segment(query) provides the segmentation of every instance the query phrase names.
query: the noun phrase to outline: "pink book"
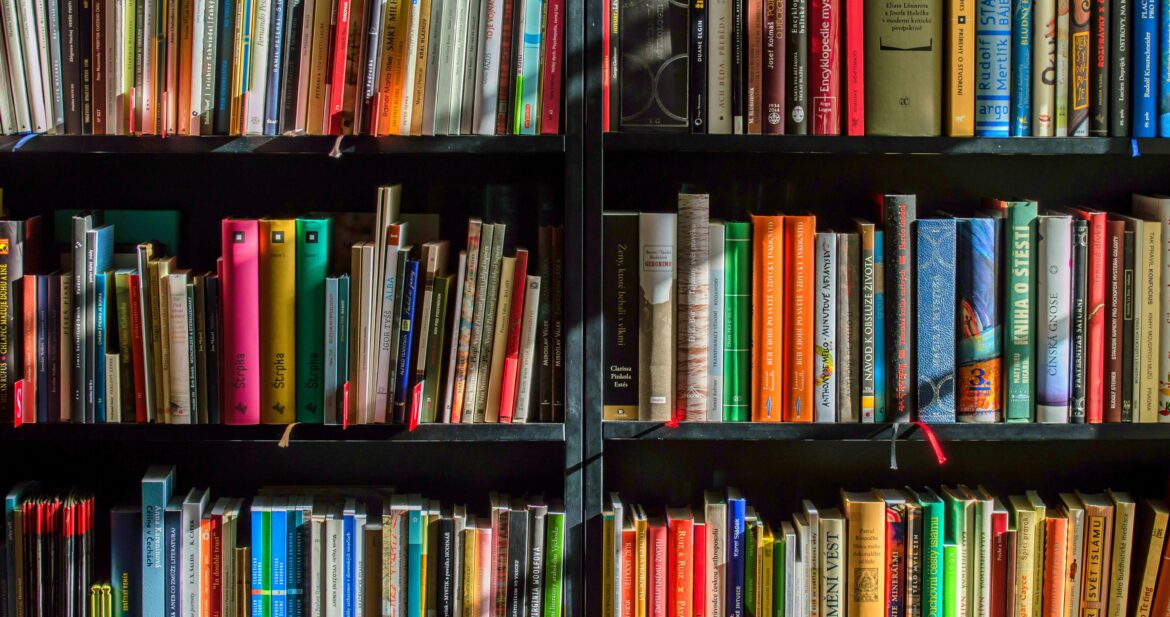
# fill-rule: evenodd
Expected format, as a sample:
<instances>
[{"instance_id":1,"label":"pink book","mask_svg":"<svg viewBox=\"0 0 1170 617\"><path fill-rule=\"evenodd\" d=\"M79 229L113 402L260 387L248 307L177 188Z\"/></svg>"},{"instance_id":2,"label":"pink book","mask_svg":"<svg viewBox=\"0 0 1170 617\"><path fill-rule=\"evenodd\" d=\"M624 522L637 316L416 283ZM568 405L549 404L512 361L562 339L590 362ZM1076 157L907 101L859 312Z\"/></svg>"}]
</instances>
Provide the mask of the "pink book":
<instances>
[{"instance_id":1,"label":"pink book","mask_svg":"<svg viewBox=\"0 0 1170 617\"><path fill-rule=\"evenodd\" d=\"M840 135L841 107L840 103L841 73L840 0L813 0L809 3L808 24L809 50L808 87L812 111L812 122L810 133L814 135Z\"/></svg>"},{"instance_id":2,"label":"pink book","mask_svg":"<svg viewBox=\"0 0 1170 617\"><path fill-rule=\"evenodd\" d=\"M478 545L476 553L477 562L476 567L476 574L479 578L480 595L479 612L475 617L494 617L495 601L484 601L489 598L482 590L492 589L493 579L493 561L491 557L494 553L493 547L494 543L493 529L489 527L479 527L476 536Z\"/></svg>"},{"instance_id":3,"label":"pink book","mask_svg":"<svg viewBox=\"0 0 1170 617\"><path fill-rule=\"evenodd\" d=\"M548 0L546 10L546 27L544 45L543 69L541 98L541 114L540 133L548 135L560 134L561 90L563 71L562 53L563 49L564 17L564 0Z\"/></svg>"},{"instance_id":4,"label":"pink book","mask_svg":"<svg viewBox=\"0 0 1170 617\"><path fill-rule=\"evenodd\" d=\"M231 308L224 311L223 334L224 381L221 389L224 393L224 418L227 425L254 425L259 423L260 409L259 360L259 226L258 220L224 219L222 223L222 306Z\"/></svg>"},{"instance_id":5,"label":"pink book","mask_svg":"<svg viewBox=\"0 0 1170 617\"><path fill-rule=\"evenodd\" d=\"M511 423L514 416L518 389L521 339L525 290L527 286L527 271L528 251L524 249L517 249L516 254L514 281L505 359L502 378L499 423Z\"/></svg>"},{"instance_id":6,"label":"pink book","mask_svg":"<svg viewBox=\"0 0 1170 617\"><path fill-rule=\"evenodd\" d=\"M864 124L865 112L864 89L864 0L845 0L845 18L844 31L845 43L846 131L848 136L864 136L865 132Z\"/></svg>"}]
</instances>

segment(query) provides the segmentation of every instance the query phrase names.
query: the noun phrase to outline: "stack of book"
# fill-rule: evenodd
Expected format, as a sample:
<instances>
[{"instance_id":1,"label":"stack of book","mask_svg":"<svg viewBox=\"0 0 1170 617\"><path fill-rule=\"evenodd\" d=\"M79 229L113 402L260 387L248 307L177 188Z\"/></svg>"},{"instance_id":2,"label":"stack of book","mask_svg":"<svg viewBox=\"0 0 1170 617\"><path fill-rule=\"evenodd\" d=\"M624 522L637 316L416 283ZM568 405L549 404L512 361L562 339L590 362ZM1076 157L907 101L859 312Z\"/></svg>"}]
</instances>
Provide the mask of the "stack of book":
<instances>
[{"instance_id":1,"label":"stack of book","mask_svg":"<svg viewBox=\"0 0 1170 617\"><path fill-rule=\"evenodd\" d=\"M468 249L452 256L448 241L440 240L437 214L401 214L401 189L398 185L380 188L377 214L342 214L294 219L225 219L222 223L222 255L214 272L195 274L164 252L177 247L177 231L163 242L149 240L133 217L160 217L124 211L86 211L72 216L72 244L62 259L66 272L54 272L43 255L42 220L0 221L0 363L0 407L15 424L67 421L83 423L126 422L242 424L303 422L333 424L562 421L564 372L561 362L561 227L539 225L537 251L515 246L518 231L503 223L469 222ZM177 228L178 214L162 216Z\"/></svg>"},{"instance_id":2,"label":"stack of book","mask_svg":"<svg viewBox=\"0 0 1170 617\"><path fill-rule=\"evenodd\" d=\"M1170 604L1170 553L1165 552L1166 504L1158 499L1136 503L1126 492L1064 493L1046 499L1033 490L1001 500L983 488L887 489L865 492L841 492L840 501L827 508L805 499L795 515L770 519L752 507L737 490L707 491L701 508L650 508L625 503L614 493L602 514L602 617L731 615L803 617L871 617L897 615L1001 617L1024 616L1131 615L1141 617L1164 614Z\"/></svg>"},{"instance_id":3,"label":"stack of book","mask_svg":"<svg viewBox=\"0 0 1170 617\"><path fill-rule=\"evenodd\" d=\"M1170 318L1169 263L1170 197L1134 195L1131 216L1081 208L1040 209L1037 202L988 200L973 217L917 218L915 195L877 195L873 219L856 218L848 229L819 231L816 216L755 215L747 222L711 220L708 194L680 193L676 213L609 213L604 214L603 314L604 416L606 420L809 422L1160 422L1170 417L1170 331L1157 325Z\"/></svg>"},{"instance_id":4,"label":"stack of book","mask_svg":"<svg viewBox=\"0 0 1170 617\"><path fill-rule=\"evenodd\" d=\"M1170 43L1164 22L1170 4L1156 0L989 0L977 3L964 0L887 1L883 0L618 0L603 3L602 102L605 131L670 131L717 134L947 136L963 137L1054 136L1170 137Z\"/></svg>"},{"instance_id":5,"label":"stack of book","mask_svg":"<svg viewBox=\"0 0 1170 617\"><path fill-rule=\"evenodd\" d=\"M0 5L0 133L211 135L483 135L559 133L563 76L565 4L563 0L414 0L223 0L8 0Z\"/></svg>"},{"instance_id":6,"label":"stack of book","mask_svg":"<svg viewBox=\"0 0 1170 617\"><path fill-rule=\"evenodd\" d=\"M482 615L498 606L522 617L560 617L563 613L563 562L565 542L565 514L561 501L537 496L514 498L492 493L488 508L478 515L462 505L444 505L416 494L399 494L385 488L267 487L252 499L212 498L207 488L176 492L175 469L156 465L143 476L141 503L114 507L110 512L109 564L95 563L92 498L43 495L30 484L17 485L6 499L10 543L3 549L8 568L4 595L8 615L83 617L94 615L282 615L299 617L313 615ZM35 519L39 507L47 515Z\"/></svg>"}]
</instances>

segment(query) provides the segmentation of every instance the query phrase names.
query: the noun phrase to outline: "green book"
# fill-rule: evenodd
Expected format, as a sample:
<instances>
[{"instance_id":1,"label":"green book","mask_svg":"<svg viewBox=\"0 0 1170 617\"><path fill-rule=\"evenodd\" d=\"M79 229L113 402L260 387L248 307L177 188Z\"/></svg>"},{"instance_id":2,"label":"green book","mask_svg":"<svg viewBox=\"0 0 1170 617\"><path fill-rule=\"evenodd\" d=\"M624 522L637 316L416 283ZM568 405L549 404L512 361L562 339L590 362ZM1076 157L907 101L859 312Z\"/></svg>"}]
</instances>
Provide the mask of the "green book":
<instances>
[{"instance_id":1,"label":"green book","mask_svg":"<svg viewBox=\"0 0 1170 617\"><path fill-rule=\"evenodd\" d=\"M296 219L296 277L295 286L296 308L295 330L296 392L296 420L303 423L320 424L324 423L324 382L325 280L328 273L332 219Z\"/></svg>"},{"instance_id":2,"label":"green book","mask_svg":"<svg viewBox=\"0 0 1170 617\"><path fill-rule=\"evenodd\" d=\"M1007 422L1034 422L1035 395L1034 358L1036 343L1035 303L1036 299L1036 229L1037 203L1032 201L1001 202L1006 226L1008 252L1006 280L1007 306L1005 321L1004 369L1006 374L1005 417Z\"/></svg>"},{"instance_id":3,"label":"green book","mask_svg":"<svg viewBox=\"0 0 1170 617\"><path fill-rule=\"evenodd\" d=\"M136 269L120 269L115 272L115 294L118 342L117 350L120 369L118 382L122 422L134 422L136 417L135 398L133 383L132 342L130 320L130 299L129 282L130 276Z\"/></svg>"},{"instance_id":4,"label":"green book","mask_svg":"<svg viewBox=\"0 0 1170 617\"><path fill-rule=\"evenodd\" d=\"M786 555L788 548L783 524L777 531L774 543L773 592L773 617L786 617L785 610L786 594Z\"/></svg>"},{"instance_id":5,"label":"green book","mask_svg":"<svg viewBox=\"0 0 1170 617\"><path fill-rule=\"evenodd\" d=\"M723 422L745 422L751 419L751 288L752 284L751 269L751 224L746 222L726 222L725 227L726 237L724 255L725 282L724 311L725 318L724 335L724 391Z\"/></svg>"},{"instance_id":6,"label":"green book","mask_svg":"<svg viewBox=\"0 0 1170 617\"><path fill-rule=\"evenodd\" d=\"M271 521L272 513L270 508L265 508L261 515L261 526L264 542L261 548L261 570L260 574L261 586L261 592L263 598L261 615L255 615L251 617L272 617L272 562Z\"/></svg>"},{"instance_id":7,"label":"green book","mask_svg":"<svg viewBox=\"0 0 1170 617\"><path fill-rule=\"evenodd\" d=\"M562 593L564 534L564 521L565 513L550 508L546 521L546 529L544 587L543 617L562 617Z\"/></svg>"},{"instance_id":8,"label":"green book","mask_svg":"<svg viewBox=\"0 0 1170 617\"><path fill-rule=\"evenodd\" d=\"M928 488L920 492L915 492L923 513L923 546L922 617L943 617L944 591L944 545L947 529L944 504L941 498L932 490Z\"/></svg>"},{"instance_id":9,"label":"green book","mask_svg":"<svg viewBox=\"0 0 1170 617\"><path fill-rule=\"evenodd\" d=\"M948 542L943 547L945 567L945 587L943 607L943 617L963 617L959 612L959 597L962 592L960 578L956 573L960 572L961 549L958 545Z\"/></svg>"},{"instance_id":10,"label":"green book","mask_svg":"<svg viewBox=\"0 0 1170 617\"><path fill-rule=\"evenodd\" d=\"M757 553L756 542L760 531L753 519L755 515L749 512L745 521L744 540L745 544L744 557L744 589L743 614L747 617L756 617L757 565L756 561Z\"/></svg>"},{"instance_id":11,"label":"green book","mask_svg":"<svg viewBox=\"0 0 1170 617\"><path fill-rule=\"evenodd\" d=\"M440 393L444 391L442 385L444 375L443 364L447 342L444 337L446 329L444 326L448 321L450 299L455 276L449 274L436 277L433 287L429 329L425 359L424 378L422 392L422 410L420 421L426 423L433 423L437 421L439 408L441 404Z\"/></svg>"}]
</instances>

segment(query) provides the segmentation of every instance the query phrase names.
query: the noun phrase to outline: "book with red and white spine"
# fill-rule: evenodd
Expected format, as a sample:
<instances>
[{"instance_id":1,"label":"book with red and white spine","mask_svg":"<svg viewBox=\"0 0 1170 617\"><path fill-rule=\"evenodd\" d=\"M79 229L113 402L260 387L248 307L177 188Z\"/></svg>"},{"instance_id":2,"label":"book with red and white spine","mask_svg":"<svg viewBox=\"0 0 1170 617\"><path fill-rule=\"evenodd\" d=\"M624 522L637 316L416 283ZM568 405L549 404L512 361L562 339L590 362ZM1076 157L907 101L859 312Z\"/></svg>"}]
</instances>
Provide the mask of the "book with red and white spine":
<instances>
[{"instance_id":1,"label":"book with red and white spine","mask_svg":"<svg viewBox=\"0 0 1170 617\"><path fill-rule=\"evenodd\" d=\"M691 617L693 604L694 542L694 521L689 508L672 508L667 510L668 539L667 556L668 574L666 583L667 587L666 617Z\"/></svg>"},{"instance_id":2,"label":"book with red and white spine","mask_svg":"<svg viewBox=\"0 0 1170 617\"><path fill-rule=\"evenodd\" d=\"M560 134L561 95L564 71L563 56L564 38L565 0L547 0L546 5L545 28L543 46L542 73L540 85L541 109L540 134L553 135Z\"/></svg>"},{"instance_id":3,"label":"book with red and white spine","mask_svg":"<svg viewBox=\"0 0 1170 617\"><path fill-rule=\"evenodd\" d=\"M998 499L994 499L991 514L991 529L990 598L989 617L1007 617L1009 589L1007 583L1009 561L1009 545L1011 538L1008 534L1009 517L1006 507Z\"/></svg>"},{"instance_id":4,"label":"book with red and white spine","mask_svg":"<svg viewBox=\"0 0 1170 617\"><path fill-rule=\"evenodd\" d=\"M254 219L223 219L222 224L223 284L222 299L226 314L233 318L223 320L224 380L220 389L224 394L223 418L226 425L259 424L260 400L259 367L259 222Z\"/></svg>"},{"instance_id":5,"label":"book with red and white spine","mask_svg":"<svg viewBox=\"0 0 1170 617\"><path fill-rule=\"evenodd\" d=\"M512 423L516 411L520 363L521 333L523 325L525 302L525 293L528 286L527 267L529 252L525 249L516 249L512 293L509 311L508 325L500 399L499 423Z\"/></svg>"},{"instance_id":6,"label":"book with red and white spine","mask_svg":"<svg viewBox=\"0 0 1170 617\"><path fill-rule=\"evenodd\" d=\"M840 59L841 41L841 0L810 0L808 16L809 47L808 94L811 104L812 124L810 133L814 135L839 135L841 118L840 90L841 86L841 63Z\"/></svg>"},{"instance_id":7,"label":"book with red and white spine","mask_svg":"<svg viewBox=\"0 0 1170 617\"><path fill-rule=\"evenodd\" d=\"M845 114L845 131L848 136L864 136L865 132L864 33L864 0L845 0L843 26L844 50Z\"/></svg>"}]
</instances>

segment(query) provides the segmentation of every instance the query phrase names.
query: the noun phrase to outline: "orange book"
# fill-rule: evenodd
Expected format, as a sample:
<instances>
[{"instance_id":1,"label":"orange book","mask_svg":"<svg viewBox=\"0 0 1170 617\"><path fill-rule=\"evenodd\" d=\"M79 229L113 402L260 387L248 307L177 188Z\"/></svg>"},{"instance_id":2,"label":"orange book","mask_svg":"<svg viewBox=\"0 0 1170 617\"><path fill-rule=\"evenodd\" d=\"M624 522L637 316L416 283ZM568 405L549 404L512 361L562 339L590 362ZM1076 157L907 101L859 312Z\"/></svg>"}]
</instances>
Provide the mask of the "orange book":
<instances>
[{"instance_id":1,"label":"orange book","mask_svg":"<svg viewBox=\"0 0 1170 617\"><path fill-rule=\"evenodd\" d=\"M621 538L621 593L620 597L621 615L626 616L633 616L635 607L636 539L636 533L631 519L627 518L623 523Z\"/></svg>"},{"instance_id":2,"label":"orange book","mask_svg":"<svg viewBox=\"0 0 1170 617\"><path fill-rule=\"evenodd\" d=\"M1077 617L1064 615L1065 609L1065 564L1068 551L1068 541L1067 532L1069 520L1065 514L1059 512L1045 519L1045 546L1043 588L1043 617Z\"/></svg>"},{"instance_id":3,"label":"orange book","mask_svg":"<svg viewBox=\"0 0 1170 617\"><path fill-rule=\"evenodd\" d=\"M752 420L758 422L780 422L782 418L782 379L785 355L782 338L785 313L783 309L785 260L784 242L785 216L752 216L753 249L752 280L753 323L752 340Z\"/></svg>"},{"instance_id":4,"label":"orange book","mask_svg":"<svg viewBox=\"0 0 1170 617\"><path fill-rule=\"evenodd\" d=\"M1150 612L1150 617L1167 617L1170 613L1170 542L1166 542L1162 555L1161 567L1159 568L1155 593L1152 608Z\"/></svg>"},{"instance_id":5,"label":"orange book","mask_svg":"<svg viewBox=\"0 0 1170 617\"><path fill-rule=\"evenodd\" d=\"M668 564L669 568L668 579L667 608L666 614L670 617L692 617L693 579L693 541L694 521L690 510L686 508L672 508L667 510L668 530Z\"/></svg>"},{"instance_id":6,"label":"orange book","mask_svg":"<svg viewBox=\"0 0 1170 617\"><path fill-rule=\"evenodd\" d=\"M211 601L212 591L212 581L213 577L212 566L213 561L212 557L211 524L211 515L205 515L200 522L201 562L200 566L202 572L200 580L201 584L200 603L200 617L211 617L212 613Z\"/></svg>"},{"instance_id":7,"label":"orange book","mask_svg":"<svg viewBox=\"0 0 1170 617\"><path fill-rule=\"evenodd\" d=\"M23 385L22 395L23 401L23 423L33 423L37 421L36 405L37 393L37 339L36 326L37 304L37 275L24 275L23 280L23 313L22 318L23 340L23 369L22 373Z\"/></svg>"},{"instance_id":8,"label":"orange book","mask_svg":"<svg viewBox=\"0 0 1170 617\"><path fill-rule=\"evenodd\" d=\"M814 252L815 216L786 216L784 231L784 256L786 277L784 283L784 300L783 355L788 364L784 370L783 399L784 420L792 422L812 422L814 417L812 401L813 383Z\"/></svg>"},{"instance_id":9,"label":"orange book","mask_svg":"<svg viewBox=\"0 0 1170 617\"><path fill-rule=\"evenodd\" d=\"M177 134L182 135L191 135L191 77L193 69L192 59L193 30L196 17L194 13L194 0L182 0L179 4L179 33L180 41L179 50L180 54L179 61L178 82L172 85L170 92L177 98ZM202 24L202 16L198 17Z\"/></svg>"}]
</instances>

